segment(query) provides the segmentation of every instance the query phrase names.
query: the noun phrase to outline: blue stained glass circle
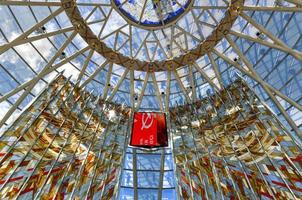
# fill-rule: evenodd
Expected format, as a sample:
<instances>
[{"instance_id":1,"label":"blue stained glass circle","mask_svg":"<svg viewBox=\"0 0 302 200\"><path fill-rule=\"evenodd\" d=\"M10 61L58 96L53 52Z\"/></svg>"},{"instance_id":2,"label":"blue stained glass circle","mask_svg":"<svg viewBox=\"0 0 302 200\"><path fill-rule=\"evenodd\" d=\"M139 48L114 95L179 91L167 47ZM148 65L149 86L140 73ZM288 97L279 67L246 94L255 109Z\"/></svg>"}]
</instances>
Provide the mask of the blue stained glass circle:
<instances>
[{"instance_id":1,"label":"blue stained glass circle","mask_svg":"<svg viewBox=\"0 0 302 200\"><path fill-rule=\"evenodd\" d=\"M135 24L140 26L154 29L169 25L173 23L183 15L189 10L194 0L143 0L145 1L139 0L112 0L112 3L118 12L127 20Z\"/></svg>"}]
</instances>

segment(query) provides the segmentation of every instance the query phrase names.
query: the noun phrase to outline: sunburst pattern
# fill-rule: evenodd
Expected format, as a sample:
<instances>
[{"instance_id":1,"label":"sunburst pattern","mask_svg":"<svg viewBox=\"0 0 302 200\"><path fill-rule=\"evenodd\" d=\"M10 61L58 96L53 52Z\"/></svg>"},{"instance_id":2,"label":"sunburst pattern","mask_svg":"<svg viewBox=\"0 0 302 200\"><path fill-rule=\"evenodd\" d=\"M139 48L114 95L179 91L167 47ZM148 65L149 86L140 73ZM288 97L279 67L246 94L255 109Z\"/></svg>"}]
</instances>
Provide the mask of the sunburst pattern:
<instances>
[{"instance_id":1,"label":"sunburst pattern","mask_svg":"<svg viewBox=\"0 0 302 200\"><path fill-rule=\"evenodd\" d=\"M258 91L266 93L270 97L269 101L277 106L277 113L281 112L287 122L294 130L299 132L301 110L301 91L299 85L301 81L301 63L302 57L300 32L301 12L300 1L268 1L264 2L250 1L245 2L234 25L227 35L209 52L192 63L171 71L157 72L142 72L124 68L123 65L117 65L96 52L93 47L87 45L77 32L78 27L73 27L66 15L60 1L49 2L39 1L30 2L24 1L1 1L1 61L3 86L1 90L2 119L0 125L2 126L15 111L21 110L45 85L56 73L65 69L65 74L72 77L72 81L79 81L80 87L96 88L95 93L101 94L103 98L120 103L124 102L130 106L143 109L157 109L193 101L205 95L207 89L218 89L227 84L233 72L240 72L252 81ZM113 27L109 20L113 20L111 1L103 4L93 1L84 3L79 1L78 6L88 7L81 13L88 18L96 15L94 23L100 23L109 24L98 30L107 30L115 36L108 43L113 44L112 50L119 51L124 55L142 59L148 55L155 55L162 41L161 37L157 37L155 31L140 29L151 34L143 34L134 30L135 26L123 22L126 28L133 31L125 33L118 27ZM185 16L188 23L183 22L181 27L176 24L168 29L174 29L173 34L168 35L174 40L184 40L181 45L176 41L169 47L180 50L185 46L186 52L194 43L191 30L204 30L208 30L199 23L215 29L223 12L227 7L228 1L216 1L202 1L201 5L196 6ZM199 10L198 16L209 20L205 21L192 15ZM130 46L134 42L139 45L135 50ZM296 124L290 115L295 113ZM149 46L153 40L156 48Z\"/></svg>"}]
</instances>

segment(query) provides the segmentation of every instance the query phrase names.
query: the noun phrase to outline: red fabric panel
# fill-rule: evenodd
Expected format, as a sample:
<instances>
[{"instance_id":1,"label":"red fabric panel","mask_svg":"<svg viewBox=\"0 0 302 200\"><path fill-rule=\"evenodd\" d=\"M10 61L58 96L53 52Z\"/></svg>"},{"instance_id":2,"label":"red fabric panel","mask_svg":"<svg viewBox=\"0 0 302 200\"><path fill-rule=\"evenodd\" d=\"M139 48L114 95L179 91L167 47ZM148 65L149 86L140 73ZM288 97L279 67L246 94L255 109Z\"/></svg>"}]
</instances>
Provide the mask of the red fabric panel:
<instances>
[{"instance_id":1,"label":"red fabric panel","mask_svg":"<svg viewBox=\"0 0 302 200\"><path fill-rule=\"evenodd\" d=\"M167 138L166 122L165 115L164 113L157 113L137 112L135 113L134 114L134 120L132 132L131 143L132 146L143 147L154 147L167 146L168 143Z\"/></svg>"}]
</instances>

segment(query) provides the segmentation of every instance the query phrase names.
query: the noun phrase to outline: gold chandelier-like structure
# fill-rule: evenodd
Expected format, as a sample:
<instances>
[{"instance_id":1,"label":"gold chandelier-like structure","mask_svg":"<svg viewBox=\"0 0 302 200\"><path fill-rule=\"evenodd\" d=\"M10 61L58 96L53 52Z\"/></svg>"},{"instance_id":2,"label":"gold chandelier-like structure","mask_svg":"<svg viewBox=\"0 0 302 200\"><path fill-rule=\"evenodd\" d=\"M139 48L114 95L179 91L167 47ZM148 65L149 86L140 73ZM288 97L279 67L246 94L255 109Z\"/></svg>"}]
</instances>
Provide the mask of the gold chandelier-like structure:
<instances>
[{"instance_id":1,"label":"gold chandelier-like structure","mask_svg":"<svg viewBox=\"0 0 302 200\"><path fill-rule=\"evenodd\" d=\"M1 136L1 142L0 195L4 198L21 198L29 195L34 198L51 199L92 199L96 198L105 199L113 199L118 197L118 190L121 180L123 161L129 142L131 109L105 102L82 90L60 74L45 90ZM269 109L262 103L243 80L239 79L227 88L193 104L171 108L168 114L169 130L175 164L175 174L178 185L177 189L181 199L217 199L221 198L242 199L251 199L261 197L276 199L296 199L301 197L302 191L299 185L302 180L301 171L301 147L298 142L283 126ZM112 116L112 111L117 114Z\"/></svg>"},{"instance_id":2,"label":"gold chandelier-like structure","mask_svg":"<svg viewBox=\"0 0 302 200\"><path fill-rule=\"evenodd\" d=\"M240 79L227 88L195 104L176 108L170 111L172 127L176 127L172 131L174 153L176 164L176 172L179 185L178 188L182 199L256 199L260 198L279 199L301 199L302 189L299 185L302 181L301 164L301 146L299 142L279 121L267 106L263 104L245 82Z\"/></svg>"},{"instance_id":3,"label":"gold chandelier-like structure","mask_svg":"<svg viewBox=\"0 0 302 200\"><path fill-rule=\"evenodd\" d=\"M34 102L12 125L1 137L0 179L2 180L0 187L0 198L26 198L29 192L34 199L63 199L67 197L73 199L79 199L97 197L104 199L112 199L116 191L121 169L121 164L124 156L129 114L129 109L103 102L85 91L80 89L63 76L59 76L49 86ZM117 113L114 117L109 114L112 110Z\"/></svg>"}]
</instances>

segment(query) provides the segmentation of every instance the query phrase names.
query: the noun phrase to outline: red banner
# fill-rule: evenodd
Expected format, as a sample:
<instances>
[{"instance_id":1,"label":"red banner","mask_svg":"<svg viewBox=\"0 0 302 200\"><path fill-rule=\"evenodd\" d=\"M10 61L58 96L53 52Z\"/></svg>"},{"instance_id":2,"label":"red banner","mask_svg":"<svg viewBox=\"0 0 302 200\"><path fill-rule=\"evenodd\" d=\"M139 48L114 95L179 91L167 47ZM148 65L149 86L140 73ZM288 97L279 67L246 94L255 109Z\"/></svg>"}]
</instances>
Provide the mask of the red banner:
<instances>
[{"instance_id":1,"label":"red banner","mask_svg":"<svg viewBox=\"0 0 302 200\"><path fill-rule=\"evenodd\" d=\"M166 124L166 120L165 115L164 113L146 112L137 112L135 113L134 114L134 119L132 132L131 143L132 146L143 147L159 147L168 146L168 142Z\"/></svg>"}]
</instances>

